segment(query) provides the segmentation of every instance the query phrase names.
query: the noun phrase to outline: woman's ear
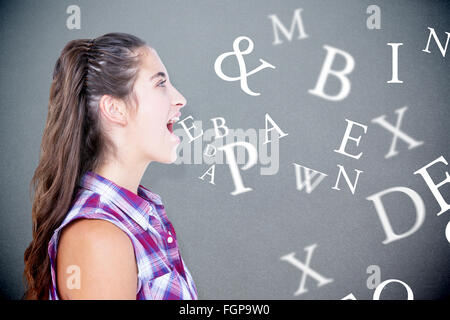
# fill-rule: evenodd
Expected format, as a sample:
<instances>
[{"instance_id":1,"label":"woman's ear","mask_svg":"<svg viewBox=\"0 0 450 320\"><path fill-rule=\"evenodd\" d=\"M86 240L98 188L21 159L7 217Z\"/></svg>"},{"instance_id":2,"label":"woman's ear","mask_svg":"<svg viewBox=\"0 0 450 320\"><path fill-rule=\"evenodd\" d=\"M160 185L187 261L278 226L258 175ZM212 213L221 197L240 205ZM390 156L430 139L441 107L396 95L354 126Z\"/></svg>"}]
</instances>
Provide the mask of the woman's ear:
<instances>
[{"instance_id":1,"label":"woman's ear","mask_svg":"<svg viewBox=\"0 0 450 320\"><path fill-rule=\"evenodd\" d=\"M99 102L99 110L101 115L107 123L116 124L122 126L127 125L127 111L126 104L120 99L115 98L109 95L103 95Z\"/></svg>"}]
</instances>

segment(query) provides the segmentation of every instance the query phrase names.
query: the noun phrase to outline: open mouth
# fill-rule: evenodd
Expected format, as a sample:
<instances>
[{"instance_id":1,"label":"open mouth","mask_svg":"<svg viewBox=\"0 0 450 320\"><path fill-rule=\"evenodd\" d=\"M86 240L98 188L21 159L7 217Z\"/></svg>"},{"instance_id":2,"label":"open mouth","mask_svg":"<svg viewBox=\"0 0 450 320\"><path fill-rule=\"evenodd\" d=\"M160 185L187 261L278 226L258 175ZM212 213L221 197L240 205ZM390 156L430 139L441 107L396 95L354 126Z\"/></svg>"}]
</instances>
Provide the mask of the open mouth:
<instances>
[{"instance_id":1,"label":"open mouth","mask_svg":"<svg viewBox=\"0 0 450 320\"><path fill-rule=\"evenodd\" d=\"M179 120L178 116L175 116L169 120L166 125L168 130L169 130L169 132L173 134L173 126L178 120L179 122Z\"/></svg>"},{"instance_id":2,"label":"open mouth","mask_svg":"<svg viewBox=\"0 0 450 320\"><path fill-rule=\"evenodd\" d=\"M167 123L167 127L170 132L173 133L173 123Z\"/></svg>"}]
</instances>

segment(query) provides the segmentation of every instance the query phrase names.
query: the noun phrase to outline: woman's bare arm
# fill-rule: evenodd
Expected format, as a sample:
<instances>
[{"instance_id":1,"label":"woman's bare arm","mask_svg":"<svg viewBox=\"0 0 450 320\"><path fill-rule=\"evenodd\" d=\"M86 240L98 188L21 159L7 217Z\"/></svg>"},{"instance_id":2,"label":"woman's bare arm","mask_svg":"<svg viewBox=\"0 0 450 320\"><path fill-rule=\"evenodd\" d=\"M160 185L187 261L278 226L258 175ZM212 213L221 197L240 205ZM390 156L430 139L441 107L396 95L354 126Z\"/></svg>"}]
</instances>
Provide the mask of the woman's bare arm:
<instances>
[{"instance_id":1,"label":"woman's bare arm","mask_svg":"<svg viewBox=\"0 0 450 320\"><path fill-rule=\"evenodd\" d=\"M57 258L57 283L60 299L135 299L137 286L137 267L133 247L130 239L123 231L110 222L99 220L80 219L73 222L63 229L59 242ZM77 270L79 270L80 282L80 289L74 288Z\"/></svg>"}]
</instances>

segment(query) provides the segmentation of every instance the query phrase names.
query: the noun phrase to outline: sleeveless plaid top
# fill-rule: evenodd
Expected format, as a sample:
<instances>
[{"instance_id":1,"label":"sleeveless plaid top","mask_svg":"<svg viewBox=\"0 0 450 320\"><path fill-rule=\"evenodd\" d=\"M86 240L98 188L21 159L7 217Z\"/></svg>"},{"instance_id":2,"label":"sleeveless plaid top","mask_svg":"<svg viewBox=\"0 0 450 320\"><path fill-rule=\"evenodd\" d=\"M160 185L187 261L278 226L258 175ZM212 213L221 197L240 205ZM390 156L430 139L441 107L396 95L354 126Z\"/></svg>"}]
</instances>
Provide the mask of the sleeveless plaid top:
<instances>
[{"instance_id":1,"label":"sleeveless plaid top","mask_svg":"<svg viewBox=\"0 0 450 320\"><path fill-rule=\"evenodd\" d=\"M58 242L62 229L69 223L77 219L101 219L113 223L127 234L133 244L138 272L138 284L136 294L136 299L157 300L194 300L198 299L197 290L192 277L180 254L175 230L167 216L160 196L151 192L140 184L138 188L138 195L91 171L87 171L80 181L80 188L74 202L61 225L54 232L48 246L48 253L50 258L52 283L49 295L50 300L59 300L56 279L56 261Z\"/></svg>"}]
</instances>

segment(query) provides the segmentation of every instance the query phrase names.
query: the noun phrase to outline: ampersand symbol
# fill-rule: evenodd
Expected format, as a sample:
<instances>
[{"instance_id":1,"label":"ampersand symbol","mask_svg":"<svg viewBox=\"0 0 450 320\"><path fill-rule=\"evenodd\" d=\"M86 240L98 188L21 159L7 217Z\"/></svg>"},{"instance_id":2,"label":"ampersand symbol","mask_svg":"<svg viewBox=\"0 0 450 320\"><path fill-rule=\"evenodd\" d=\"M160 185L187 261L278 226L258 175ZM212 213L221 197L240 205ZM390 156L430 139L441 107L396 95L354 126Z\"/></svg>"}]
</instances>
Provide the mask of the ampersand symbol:
<instances>
[{"instance_id":1,"label":"ampersand symbol","mask_svg":"<svg viewBox=\"0 0 450 320\"><path fill-rule=\"evenodd\" d=\"M247 77L261 70L266 68L270 68L275 69L275 67L264 60L259 58L261 65L247 73L245 62L242 56L252 52L254 46L253 41L249 38L245 36L240 36L234 40L233 45L233 52L227 52L220 55L216 60L214 66L215 71L218 76L222 79L226 81L235 81L240 80L241 85L241 89L245 92L250 95L257 96L261 93L256 93L249 89L247 82ZM224 74L221 68L222 63L224 59L235 54L238 61L240 73L240 76L236 77L230 77ZM242 52L239 47L239 43L245 39L248 43L248 47Z\"/></svg>"}]
</instances>

